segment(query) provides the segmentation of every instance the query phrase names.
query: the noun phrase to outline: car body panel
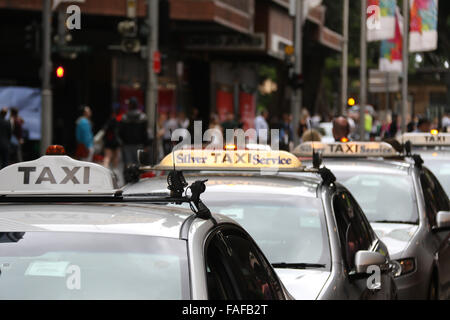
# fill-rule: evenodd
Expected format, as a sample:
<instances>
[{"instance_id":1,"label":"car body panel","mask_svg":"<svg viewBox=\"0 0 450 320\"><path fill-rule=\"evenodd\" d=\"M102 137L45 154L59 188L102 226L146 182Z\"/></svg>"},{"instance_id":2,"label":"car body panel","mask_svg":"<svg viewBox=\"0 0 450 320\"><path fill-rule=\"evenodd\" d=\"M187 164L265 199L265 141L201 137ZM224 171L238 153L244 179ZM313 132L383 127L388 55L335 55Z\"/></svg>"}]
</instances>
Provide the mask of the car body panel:
<instances>
[{"instance_id":1,"label":"car body panel","mask_svg":"<svg viewBox=\"0 0 450 320\"><path fill-rule=\"evenodd\" d=\"M421 169L408 159L403 161L396 160L368 159L325 159L324 164L333 171L339 180L339 171L344 170L353 172L368 173L398 174L402 175L406 174L411 176L416 198L416 203L419 216L419 225L401 225L394 223L371 223L373 228L388 247L393 260L409 258L415 258L416 268L414 272L395 278L400 299L427 299L433 272L438 273L437 277L446 282L440 282L439 286L441 298L448 298L450 292L448 288L450 284L450 280L448 275L450 268L449 260L450 250L448 246L449 232L434 233L425 212L426 207L420 180Z\"/></svg>"}]
</instances>

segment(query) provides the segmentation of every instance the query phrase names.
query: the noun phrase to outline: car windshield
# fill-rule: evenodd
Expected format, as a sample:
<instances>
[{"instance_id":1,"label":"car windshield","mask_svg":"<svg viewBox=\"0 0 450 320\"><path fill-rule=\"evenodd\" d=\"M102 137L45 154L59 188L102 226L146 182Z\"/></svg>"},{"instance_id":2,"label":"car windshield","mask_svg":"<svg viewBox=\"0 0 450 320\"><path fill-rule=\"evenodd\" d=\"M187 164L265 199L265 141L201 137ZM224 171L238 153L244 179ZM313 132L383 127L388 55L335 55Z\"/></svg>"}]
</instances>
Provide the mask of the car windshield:
<instances>
[{"instance_id":1,"label":"car windshield","mask_svg":"<svg viewBox=\"0 0 450 320\"><path fill-rule=\"evenodd\" d=\"M391 222L418 223L418 214L412 178L410 176L397 174L369 173L360 173L352 171L334 170L333 172L337 178L353 195L363 210L366 216L370 222Z\"/></svg>"},{"instance_id":2,"label":"car windshield","mask_svg":"<svg viewBox=\"0 0 450 320\"><path fill-rule=\"evenodd\" d=\"M426 161L425 159L426 165L433 173L438 179L449 197L450 197L450 161L448 160L431 160L427 159Z\"/></svg>"},{"instance_id":3,"label":"car windshield","mask_svg":"<svg viewBox=\"0 0 450 320\"><path fill-rule=\"evenodd\" d=\"M3 233L0 236L0 300L9 299L122 299L189 299L189 281L186 242L183 240L158 237L109 234L50 232Z\"/></svg>"},{"instance_id":4,"label":"car windshield","mask_svg":"<svg viewBox=\"0 0 450 320\"><path fill-rule=\"evenodd\" d=\"M301 263L310 264L319 264L329 266L330 262L330 253L322 203L317 198L278 194L266 194L260 195L232 192L221 193L217 192L206 192L203 197L205 204L213 211L231 217L247 230L263 251L271 263L297 264Z\"/></svg>"}]
</instances>

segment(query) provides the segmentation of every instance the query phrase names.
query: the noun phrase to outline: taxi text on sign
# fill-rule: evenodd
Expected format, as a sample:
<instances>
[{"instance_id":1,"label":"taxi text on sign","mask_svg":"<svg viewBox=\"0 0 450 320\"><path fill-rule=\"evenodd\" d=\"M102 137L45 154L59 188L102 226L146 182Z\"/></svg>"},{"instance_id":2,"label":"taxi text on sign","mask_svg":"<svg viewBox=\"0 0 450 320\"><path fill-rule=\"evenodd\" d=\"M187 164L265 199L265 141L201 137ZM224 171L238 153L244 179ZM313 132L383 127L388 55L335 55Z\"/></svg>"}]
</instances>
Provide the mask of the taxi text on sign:
<instances>
[{"instance_id":1,"label":"taxi text on sign","mask_svg":"<svg viewBox=\"0 0 450 320\"><path fill-rule=\"evenodd\" d=\"M307 142L295 147L293 154L300 156L312 156L313 151L321 152L323 157L383 157L396 156L397 153L390 144L382 142L353 142L341 143L339 142L327 144L318 142Z\"/></svg>"},{"instance_id":2,"label":"taxi text on sign","mask_svg":"<svg viewBox=\"0 0 450 320\"><path fill-rule=\"evenodd\" d=\"M413 145L422 146L450 146L450 133L440 133L436 134L426 133L405 133L402 137L403 142L410 141Z\"/></svg>"},{"instance_id":3,"label":"taxi text on sign","mask_svg":"<svg viewBox=\"0 0 450 320\"><path fill-rule=\"evenodd\" d=\"M228 170L251 170L275 168L280 169L293 170L301 168L301 162L293 155L284 151L264 151L246 150L238 151L202 150L178 150L163 159L160 164L155 167L155 169L165 170L169 170L173 169L175 160L175 168L180 169L187 169L196 170L200 169L207 170L215 170L219 169Z\"/></svg>"},{"instance_id":4,"label":"taxi text on sign","mask_svg":"<svg viewBox=\"0 0 450 320\"><path fill-rule=\"evenodd\" d=\"M111 171L99 165L75 160L67 156L44 156L36 160L27 162L16 163L0 170L0 194L101 194L113 192L117 187L115 180L112 175Z\"/></svg>"}]
</instances>

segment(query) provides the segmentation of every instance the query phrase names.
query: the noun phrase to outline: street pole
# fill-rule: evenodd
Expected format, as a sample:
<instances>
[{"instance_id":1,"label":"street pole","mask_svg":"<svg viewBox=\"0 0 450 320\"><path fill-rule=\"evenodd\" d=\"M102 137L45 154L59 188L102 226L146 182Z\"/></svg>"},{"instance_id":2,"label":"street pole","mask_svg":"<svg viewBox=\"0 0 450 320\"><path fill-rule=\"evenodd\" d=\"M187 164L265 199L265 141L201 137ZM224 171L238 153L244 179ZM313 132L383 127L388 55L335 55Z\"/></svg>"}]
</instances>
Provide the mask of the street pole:
<instances>
[{"instance_id":1,"label":"street pole","mask_svg":"<svg viewBox=\"0 0 450 320\"><path fill-rule=\"evenodd\" d=\"M360 116L359 123L359 128L360 140L363 141L365 140L365 113L367 98L367 42L366 44L367 36L367 27L366 20L367 0L361 0L361 23L360 56L360 95L359 112Z\"/></svg>"},{"instance_id":2,"label":"street pole","mask_svg":"<svg viewBox=\"0 0 450 320\"><path fill-rule=\"evenodd\" d=\"M158 101L158 79L156 74L153 69L153 62L154 54L158 49L158 26L159 0L147 0L147 13L148 23L150 30L147 37L147 71L146 104L146 110L148 121L148 127L150 130L153 141L152 153L154 164L157 160L157 145L156 141L157 137L156 126L156 117Z\"/></svg>"},{"instance_id":3,"label":"street pole","mask_svg":"<svg viewBox=\"0 0 450 320\"><path fill-rule=\"evenodd\" d=\"M52 144L52 91L50 82L51 68L51 22L52 18L51 5L51 0L44 0L43 3L42 22L43 40L42 76L42 97L41 120L41 134L40 151L41 155L45 154L46 148Z\"/></svg>"},{"instance_id":4,"label":"street pole","mask_svg":"<svg viewBox=\"0 0 450 320\"><path fill-rule=\"evenodd\" d=\"M403 54L402 61L402 106L401 127L402 133L406 133L406 121L408 102L408 76L409 54L409 21L409 0L403 0L403 33L402 56Z\"/></svg>"},{"instance_id":5,"label":"street pole","mask_svg":"<svg viewBox=\"0 0 450 320\"><path fill-rule=\"evenodd\" d=\"M349 35L348 37L349 27L349 0L344 0L343 5L343 31L342 54L342 58L341 81L341 104L340 115L344 115L347 105L348 80L348 43Z\"/></svg>"},{"instance_id":6,"label":"street pole","mask_svg":"<svg viewBox=\"0 0 450 320\"><path fill-rule=\"evenodd\" d=\"M294 41L295 59L294 72L297 76L302 74L302 55L303 23L303 0L297 0L296 5L296 11L294 29ZM295 89L291 102L291 112L293 117L293 121L294 141L294 145L297 146L300 142L300 138L298 134L299 125L300 117L300 112L302 105L302 89Z\"/></svg>"}]
</instances>

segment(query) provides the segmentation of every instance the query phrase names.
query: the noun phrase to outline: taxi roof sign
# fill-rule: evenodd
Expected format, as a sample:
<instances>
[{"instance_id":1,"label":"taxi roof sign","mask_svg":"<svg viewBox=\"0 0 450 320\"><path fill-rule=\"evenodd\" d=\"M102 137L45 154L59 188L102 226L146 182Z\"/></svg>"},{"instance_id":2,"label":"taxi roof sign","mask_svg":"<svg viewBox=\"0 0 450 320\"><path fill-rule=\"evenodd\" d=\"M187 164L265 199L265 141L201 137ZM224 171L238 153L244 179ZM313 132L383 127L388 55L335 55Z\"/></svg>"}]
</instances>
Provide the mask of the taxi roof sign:
<instances>
[{"instance_id":1,"label":"taxi roof sign","mask_svg":"<svg viewBox=\"0 0 450 320\"><path fill-rule=\"evenodd\" d=\"M450 133L439 133L435 134L429 133L405 133L402 137L402 142L410 141L413 146L450 146Z\"/></svg>"},{"instance_id":2,"label":"taxi roof sign","mask_svg":"<svg viewBox=\"0 0 450 320\"><path fill-rule=\"evenodd\" d=\"M181 170L191 170L195 171L202 170L211 170L215 171L219 170L236 171L252 171L264 169L275 169L283 171L298 171L303 168L299 159L294 155L288 152L284 151L250 150L235 150L231 151L215 150L188 150L184 149L177 150L165 157L159 164L152 168L158 170L173 170L175 168Z\"/></svg>"},{"instance_id":3,"label":"taxi roof sign","mask_svg":"<svg viewBox=\"0 0 450 320\"><path fill-rule=\"evenodd\" d=\"M312 157L313 151L321 153L322 157L353 157L355 158L360 157L395 157L399 155L390 144L383 142L348 142L344 143L340 142L331 143L313 142L305 142L296 147L293 152L296 155L302 157Z\"/></svg>"},{"instance_id":4,"label":"taxi roof sign","mask_svg":"<svg viewBox=\"0 0 450 320\"><path fill-rule=\"evenodd\" d=\"M37 160L13 164L0 170L0 195L89 195L110 194L115 192L118 187L115 178L110 170L100 165L92 163L75 160L67 156L43 156Z\"/></svg>"}]
</instances>

